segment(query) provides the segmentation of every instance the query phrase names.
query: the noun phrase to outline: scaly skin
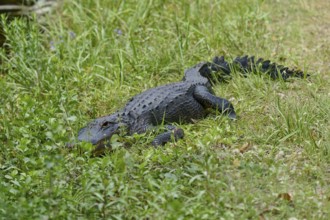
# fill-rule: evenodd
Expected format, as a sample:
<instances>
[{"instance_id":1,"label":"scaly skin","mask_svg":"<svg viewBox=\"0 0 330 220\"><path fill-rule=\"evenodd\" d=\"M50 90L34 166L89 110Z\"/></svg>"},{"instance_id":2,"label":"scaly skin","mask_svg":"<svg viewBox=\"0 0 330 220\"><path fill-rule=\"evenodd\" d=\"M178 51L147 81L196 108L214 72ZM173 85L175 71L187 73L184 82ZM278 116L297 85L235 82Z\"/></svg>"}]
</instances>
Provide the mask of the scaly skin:
<instances>
[{"instance_id":1,"label":"scaly skin","mask_svg":"<svg viewBox=\"0 0 330 220\"><path fill-rule=\"evenodd\" d=\"M260 72L268 74L272 79L281 78L286 79L293 76L298 77L302 77L305 75L300 71L291 70L286 67L265 61L261 59L255 62L253 57L244 56L246 57L237 57L232 64L228 64L223 57L215 57L212 63L206 62L200 63L193 67L186 70L185 75L182 81L161 86L147 90L135 96L120 110L112 114L96 119L80 130L78 136L78 140L90 142L97 147L95 152L102 152L106 146L112 135L118 133L120 129L131 135L134 133L143 133L155 126L163 124L170 124L167 128L168 131L157 136L152 143L155 146L162 145L174 139L177 140L184 137L182 129L174 127L171 123L188 123L195 119L200 119L205 117L207 108L215 109L221 113L227 114L230 119L236 119L236 114L233 106L228 100L215 96L211 88L211 84L222 80L231 73L233 68L237 68L244 74L251 72Z\"/></svg>"}]
</instances>

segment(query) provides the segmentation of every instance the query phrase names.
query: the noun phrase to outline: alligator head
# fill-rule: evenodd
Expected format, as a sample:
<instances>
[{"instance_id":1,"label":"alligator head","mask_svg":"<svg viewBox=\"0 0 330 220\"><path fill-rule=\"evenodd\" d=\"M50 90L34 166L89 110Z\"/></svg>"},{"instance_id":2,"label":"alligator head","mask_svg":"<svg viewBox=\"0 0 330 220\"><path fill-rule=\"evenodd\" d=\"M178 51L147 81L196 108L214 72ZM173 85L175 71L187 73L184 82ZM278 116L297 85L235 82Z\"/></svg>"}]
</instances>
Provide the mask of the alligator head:
<instances>
[{"instance_id":1,"label":"alligator head","mask_svg":"<svg viewBox=\"0 0 330 220\"><path fill-rule=\"evenodd\" d=\"M109 140L112 136L112 135L117 133L119 132L120 124L118 121L118 118L116 114L112 114L114 115L103 116L105 117L98 118L91 122L86 126L79 131L78 136L78 140L80 141L84 141L92 143L94 145L103 145L105 141Z\"/></svg>"}]
</instances>

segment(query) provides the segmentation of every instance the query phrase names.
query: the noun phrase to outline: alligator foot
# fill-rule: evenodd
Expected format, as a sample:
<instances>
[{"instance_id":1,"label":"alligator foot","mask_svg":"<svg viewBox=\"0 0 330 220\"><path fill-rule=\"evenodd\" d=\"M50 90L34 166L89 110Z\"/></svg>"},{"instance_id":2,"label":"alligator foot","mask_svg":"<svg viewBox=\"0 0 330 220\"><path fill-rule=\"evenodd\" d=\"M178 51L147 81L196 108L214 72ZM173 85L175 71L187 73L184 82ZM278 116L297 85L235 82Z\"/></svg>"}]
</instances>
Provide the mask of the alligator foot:
<instances>
[{"instance_id":1,"label":"alligator foot","mask_svg":"<svg viewBox=\"0 0 330 220\"><path fill-rule=\"evenodd\" d=\"M152 140L152 145L155 147L165 145L167 142L176 141L183 138L184 136L184 131L180 128L178 128L172 125L167 125L166 127L168 131L158 135L158 137L157 135L153 141Z\"/></svg>"},{"instance_id":2,"label":"alligator foot","mask_svg":"<svg viewBox=\"0 0 330 220\"><path fill-rule=\"evenodd\" d=\"M193 94L196 100L200 102L203 106L217 110L221 113L223 113L227 114L229 118L235 120L236 118L236 114L233 105L227 100L216 96L211 93L210 92L208 88L204 86L196 86L196 87Z\"/></svg>"},{"instance_id":3,"label":"alligator foot","mask_svg":"<svg viewBox=\"0 0 330 220\"><path fill-rule=\"evenodd\" d=\"M111 149L110 144L101 143L99 144L93 149L91 153L91 157L97 157L104 156L106 152L110 150Z\"/></svg>"}]
</instances>

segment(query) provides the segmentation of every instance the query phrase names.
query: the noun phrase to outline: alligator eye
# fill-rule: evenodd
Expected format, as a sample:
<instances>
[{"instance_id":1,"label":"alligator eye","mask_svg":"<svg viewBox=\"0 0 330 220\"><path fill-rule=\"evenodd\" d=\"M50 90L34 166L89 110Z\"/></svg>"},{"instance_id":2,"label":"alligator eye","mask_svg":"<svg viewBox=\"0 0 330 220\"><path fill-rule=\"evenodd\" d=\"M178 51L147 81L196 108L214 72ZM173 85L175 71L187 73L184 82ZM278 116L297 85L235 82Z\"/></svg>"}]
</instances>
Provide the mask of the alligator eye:
<instances>
[{"instance_id":1,"label":"alligator eye","mask_svg":"<svg viewBox=\"0 0 330 220\"><path fill-rule=\"evenodd\" d=\"M111 125L111 122L107 121L103 122L103 124L101 126L101 128L105 128Z\"/></svg>"}]
</instances>

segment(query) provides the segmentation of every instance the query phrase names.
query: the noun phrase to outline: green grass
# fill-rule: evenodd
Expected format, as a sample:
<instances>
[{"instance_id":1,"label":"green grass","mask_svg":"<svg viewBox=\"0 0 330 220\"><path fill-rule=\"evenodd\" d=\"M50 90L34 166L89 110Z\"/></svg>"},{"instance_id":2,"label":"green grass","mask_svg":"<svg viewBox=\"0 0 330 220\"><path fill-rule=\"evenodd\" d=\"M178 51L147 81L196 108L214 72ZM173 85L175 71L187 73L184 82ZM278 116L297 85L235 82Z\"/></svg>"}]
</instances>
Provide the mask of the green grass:
<instances>
[{"instance_id":1,"label":"green grass","mask_svg":"<svg viewBox=\"0 0 330 220\"><path fill-rule=\"evenodd\" d=\"M330 130L329 73L330 47L328 23L330 5L326 0L308 1L294 0L290 1L250 0L235 1L223 0L178 1L146 0L135 1L78 0L66 2L61 10L46 19L47 29L41 34L36 22L15 21L5 27L8 37L9 52L1 51L0 94L0 219L222 219L330 219ZM90 158L92 147L89 143L82 143L72 150L66 149L65 144L74 140L79 129L92 119L112 112L121 107L132 96L151 87L181 80L184 69L217 55L224 55L229 59L242 54L249 54L279 62L291 67L298 67L312 74L308 80L293 79L289 82L275 81L253 75L247 78L236 76L228 83L216 85L214 89L217 95L232 100L240 119L233 122L215 112L194 124L181 125L186 135L184 139L155 149L149 145L155 133L114 138L115 151L102 158Z\"/></svg>"}]
</instances>

